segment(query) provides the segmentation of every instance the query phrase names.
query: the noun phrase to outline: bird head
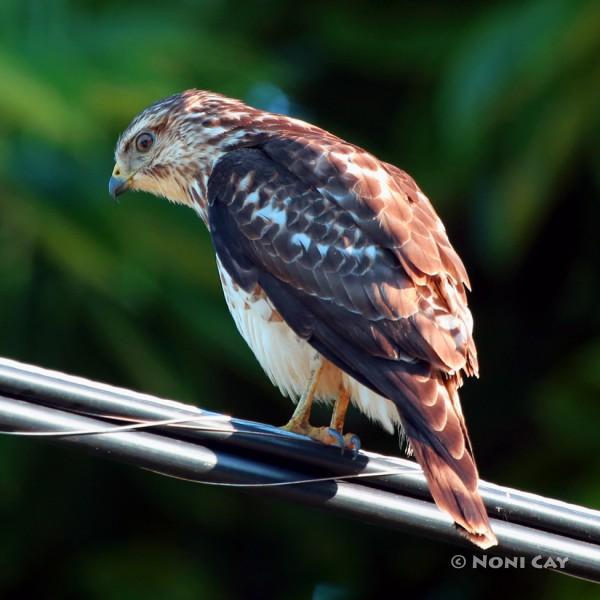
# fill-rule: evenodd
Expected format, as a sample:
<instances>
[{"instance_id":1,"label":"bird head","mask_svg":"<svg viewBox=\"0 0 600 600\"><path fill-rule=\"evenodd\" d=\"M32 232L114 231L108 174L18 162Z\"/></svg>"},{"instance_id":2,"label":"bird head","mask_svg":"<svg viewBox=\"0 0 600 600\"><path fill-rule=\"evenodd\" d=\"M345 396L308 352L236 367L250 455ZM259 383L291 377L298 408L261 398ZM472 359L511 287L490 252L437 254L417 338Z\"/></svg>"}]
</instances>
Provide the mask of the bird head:
<instances>
[{"instance_id":1,"label":"bird head","mask_svg":"<svg viewBox=\"0 0 600 600\"><path fill-rule=\"evenodd\" d=\"M253 110L242 103L211 92L196 90L189 90L156 102L137 115L119 138L115 151L115 165L109 183L109 192L114 198L129 190L140 190L163 196L173 202L190 205L197 201L190 193L190 182L206 180L212 170L212 166L232 142L241 138L248 132L240 128L246 123Z\"/></svg>"}]
</instances>

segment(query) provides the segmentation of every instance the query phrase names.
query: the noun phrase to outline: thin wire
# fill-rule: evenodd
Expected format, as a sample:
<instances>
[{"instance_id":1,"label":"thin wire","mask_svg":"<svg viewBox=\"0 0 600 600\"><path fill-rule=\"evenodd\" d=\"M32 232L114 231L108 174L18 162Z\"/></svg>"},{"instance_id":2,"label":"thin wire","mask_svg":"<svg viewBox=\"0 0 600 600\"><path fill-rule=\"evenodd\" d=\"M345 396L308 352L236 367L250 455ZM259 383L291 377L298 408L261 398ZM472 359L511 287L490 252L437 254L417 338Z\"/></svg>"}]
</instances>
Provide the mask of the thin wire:
<instances>
[{"instance_id":1,"label":"thin wire","mask_svg":"<svg viewBox=\"0 0 600 600\"><path fill-rule=\"evenodd\" d=\"M246 488L271 487L277 487L334 481L374 477L401 475L406 473L401 469L368 473L363 473L321 477L290 481L255 483L242 483L220 482L201 480L170 474L151 469L145 469L151 472L168 476L177 479L190 482L219 487ZM410 471L409 475L416 475L414 471L408 469L405 471Z\"/></svg>"},{"instance_id":2,"label":"thin wire","mask_svg":"<svg viewBox=\"0 0 600 600\"><path fill-rule=\"evenodd\" d=\"M197 420L197 417L185 417L187 418L165 419L166 420L143 422L141 421L131 424L98 429L70 430L62 431L6 431L0 430L0 435L4 435L26 437L62 437L109 434L154 427L159 426L170 425Z\"/></svg>"},{"instance_id":3,"label":"thin wire","mask_svg":"<svg viewBox=\"0 0 600 600\"><path fill-rule=\"evenodd\" d=\"M412 469L406 468L373 472L330 476L289 481L254 483L215 482L182 477L174 475L169 476L178 479L206 485L237 488L275 487L327 482L331 481L397 475L421 475ZM98 429L55 431L32 431L28 432L16 431L0 431L0 435L5 435L25 437L62 437L109 434L168 425L179 425L190 422L197 421L199 417L185 417L187 418L168 419L156 421L138 421L132 424ZM272 432L247 432L238 430L206 428L194 426L189 428L207 431L228 432L252 435L261 435L277 437L286 437L287 434ZM129 421L131 418L106 416L104 418L116 418ZM147 469L152 472L160 473L161 472Z\"/></svg>"},{"instance_id":4,"label":"thin wire","mask_svg":"<svg viewBox=\"0 0 600 600\"><path fill-rule=\"evenodd\" d=\"M238 434L282 438L287 438L290 434L294 435L298 435L303 438L307 437L293 432L273 431L268 432L250 431L246 431L237 429L232 425L226 429L211 427L204 427L201 425L193 425L194 422L200 421L200 418L194 418L188 419L181 419L181 424L175 425L183 429L189 429L201 431L221 433L236 433ZM138 422L133 418L115 415L99 415L92 413L81 413L93 416L118 420ZM220 415L206 415L201 418L218 420L227 419L231 417L224 417ZM152 426L153 421L145 421ZM193 423L186 426L187 422Z\"/></svg>"},{"instance_id":5,"label":"thin wire","mask_svg":"<svg viewBox=\"0 0 600 600\"><path fill-rule=\"evenodd\" d=\"M134 420L134 424L98 429L51 431L12 431L0 430L0 435L4 435L28 437L62 437L117 433L124 431L156 427L166 425L201 431L220 433L235 433L243 435L285 438L292 432L270 432L244 431L231 427L226 429L192 424L203 419L222 420L224 417L208 415L200 417L191 417L177 418L153 421L140 421L130 418L113 415L97 415L93 413L82 413L98 417L130 422Z\"/></svg>"}]
</instances>

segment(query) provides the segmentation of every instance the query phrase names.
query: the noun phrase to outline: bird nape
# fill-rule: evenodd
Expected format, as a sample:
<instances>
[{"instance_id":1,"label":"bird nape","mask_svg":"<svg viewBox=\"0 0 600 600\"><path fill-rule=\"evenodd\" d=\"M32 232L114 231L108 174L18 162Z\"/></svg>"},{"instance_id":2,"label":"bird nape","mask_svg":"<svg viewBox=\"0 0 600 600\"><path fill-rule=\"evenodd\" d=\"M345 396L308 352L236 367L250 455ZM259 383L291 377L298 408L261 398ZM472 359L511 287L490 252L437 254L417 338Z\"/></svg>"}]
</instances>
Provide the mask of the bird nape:
<instances>
[{"instance_id":1,"label":"bird nape","mask_svg":"<svg viewBox=\"0 0 600 600\"><path fill-rule=\"evenodd\" d=\"M128 190L144 190L193 208L209 228L225 298L239 331L274 384L298 405L286 428L324 442L359 450L358 437L343 431L345 413L350 402L390 433L402 427L423 470L435 503L452 517L461 532L482 549L497 544L478 490L478 474L457 393L464 376L478 375L477 353L472 335L473 323L467 302L468 275L430 202L408 174L324 130L293 118L251 108L243 103L208 91L190 90L156 102L137 115L118 140L115 153L116 163L108 188L114 197ZM308 420L314 400L334 403L331 427L313 427Z\"/></svg>"}]
</instances>

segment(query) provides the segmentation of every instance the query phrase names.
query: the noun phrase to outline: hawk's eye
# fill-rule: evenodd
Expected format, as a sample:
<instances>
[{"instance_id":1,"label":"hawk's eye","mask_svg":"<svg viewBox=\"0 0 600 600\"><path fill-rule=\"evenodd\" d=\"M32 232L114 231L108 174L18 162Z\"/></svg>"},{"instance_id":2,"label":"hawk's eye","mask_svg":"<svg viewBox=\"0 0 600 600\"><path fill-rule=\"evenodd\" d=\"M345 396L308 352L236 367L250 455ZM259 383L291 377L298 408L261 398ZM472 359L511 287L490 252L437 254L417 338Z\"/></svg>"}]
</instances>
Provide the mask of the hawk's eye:
<instances>
[{"instance_id":1,"label":"hawk's eye","mask_svg":"<svg viewBox=\"0 0 600 600\"><path fill-rule=\"evenodd\" d=\"M141 132L137 137L135 142L136 148L139 152L143 153L148 152L154 143L154 134L147 132Z\"/></svg>"}]
</instances>

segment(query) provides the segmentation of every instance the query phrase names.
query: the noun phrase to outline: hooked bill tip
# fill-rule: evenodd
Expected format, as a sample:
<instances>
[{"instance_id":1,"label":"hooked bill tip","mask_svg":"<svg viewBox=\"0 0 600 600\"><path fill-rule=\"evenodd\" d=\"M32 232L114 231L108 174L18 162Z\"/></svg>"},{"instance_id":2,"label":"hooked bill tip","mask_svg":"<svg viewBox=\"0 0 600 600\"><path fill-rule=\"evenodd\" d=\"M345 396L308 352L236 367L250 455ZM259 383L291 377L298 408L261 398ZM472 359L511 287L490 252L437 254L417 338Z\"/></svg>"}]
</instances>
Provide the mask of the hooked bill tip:
<instances>
[{"instance_id":1,"label":"hooked bill tip","mask_svg":"<svg viewBox=\"0 0 600 600\"><path fill-rule=\"evenodd\" d=\"M110 179L108 187L110 195L115 199L120 195L128 190L129 186L129 182L125 179L121 177L113 175Z\"/></svg>"}]
</instances>

